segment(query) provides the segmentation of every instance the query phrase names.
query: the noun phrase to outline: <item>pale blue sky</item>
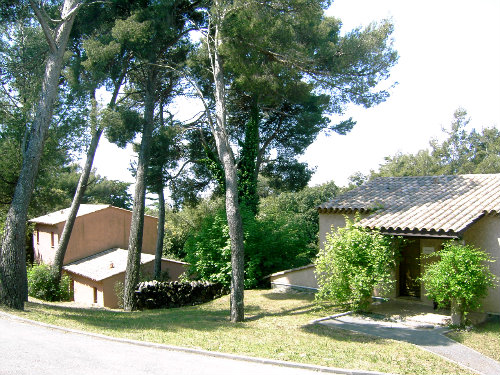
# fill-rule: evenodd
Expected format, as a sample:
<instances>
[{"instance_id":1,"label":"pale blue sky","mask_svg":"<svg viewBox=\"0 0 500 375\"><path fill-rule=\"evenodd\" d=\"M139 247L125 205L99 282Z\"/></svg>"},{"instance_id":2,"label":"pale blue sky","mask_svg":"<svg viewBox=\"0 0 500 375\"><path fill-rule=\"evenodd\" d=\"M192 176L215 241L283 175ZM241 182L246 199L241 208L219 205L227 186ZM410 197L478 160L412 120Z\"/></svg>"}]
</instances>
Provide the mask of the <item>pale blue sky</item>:
<instances>
[{"instance_id":1,"label":"pale blue sky","mask_svg":"<svg viewBox=\"0 0 500 375\"><path fill-rule=\"evenodd\" d=\"M430 139L442 136L441 128L450 124L454 111L459 107L465 108L472 120L471 127L479 128L500 125L500 0L423 0L417 1L395 0L335 0L327 14L343 19L344 31L386 18L392 19L395 29L393 36L394 44L400 55L399 63L392 71L391 82L397 81L398 85L391 91L391 97L381 105L368 109L354 107L348 109L345 117L353 117L358 123L347 136L320 136L301 159L318 168L311 181L311 186L333 180L339 185L346 185L348 177L357 171L365 173L377 168L385 156L392 155L399 151L406 153L426 148ZM132 156L130 150L120 150L103 139L96 155L95 165L99 173L109 178L134 182L127 169Z\"/></svg>"}]
</instances>

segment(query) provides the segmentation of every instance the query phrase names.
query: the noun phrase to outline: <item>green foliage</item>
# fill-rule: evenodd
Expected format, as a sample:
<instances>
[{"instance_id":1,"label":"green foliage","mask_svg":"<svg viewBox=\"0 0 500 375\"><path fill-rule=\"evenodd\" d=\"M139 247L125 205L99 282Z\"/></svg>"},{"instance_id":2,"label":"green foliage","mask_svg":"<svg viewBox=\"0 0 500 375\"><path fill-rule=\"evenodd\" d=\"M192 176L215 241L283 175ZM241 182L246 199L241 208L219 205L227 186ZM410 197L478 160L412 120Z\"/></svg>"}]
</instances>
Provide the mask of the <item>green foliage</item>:
<instances>
[{"instance_id":1,"label":"green foliage","mask_svg":"<svg viewBox=\"0 0 500 375\"><path fill-rule=\"evenodd\" d=\"M245 287L250 288L265 286L265 277L272 273L283 270L303 266L309 264L316 251L310 243L306 232L299 221L290 220L286 215L273 216L258 216L256 219L249 211L244 218L245 244Z\"/></svg>"},{"instance_id":2,"label":"green foliage","mask_svg":"<svg viewBox=\"0 0 500 375\"><path fill-rule=\"evenodd\" d=\"M314 170L308 168L307 163L303 163L288 157L280 157L273 161L267 164L262 171L262 175L268 178L269 187L276 191L283 191L298 192L305 188L310 180L314 172Z\"/></svg>"},{"instance_id":3,"label":"green foliage","mask_svg":"<svg viewBox=\"0 0 500 375\"><path fill-rule=\"evenodd\" d=\"M170 258L179 259L183 259L186 255L184 248L186 242L188 238L199 231L206 217L213 217L223 206L223 201L220 199L204 199L196 206L186 206L180 211L176 211L167 208L165 216L165 233L163 254Z\"/></svg>"},{"instance_id":4,"label":"green foliage","mask_svg":"<svg viewBox=\"0 0 500 375\"><path fill-rule=\"evenodd\" d=\"M227 87L227 132L230 144L237 147L240 201L257 214L259 196L256 194L259 174L265 176L274 190L287 191L298 191L307 185L312 173L305 163L299 163L297 159L321 132L345 134L356 124L351 118L336 124L330 123L330 114L343 115L346 105L353 103L369 107L384 101L389 95L387 90L380 90L380 82L388 78L390 69L396 64L397 54L391 43L392 25L387 21L346 32L341 32L342 20L325 16L324 11L329 2L295 0L284 2L275 0L264 5L257 1L245 1L243 6L231 2L220 5L230 9L221 23L222 42L219 48L224 60L225 83ZM207 46L202 43L189 62L192 71L200 82L205 97L210 100L210 79L206 74L209 60L205 58ZM195 177L202 182L211 171L213 181L219 176L214 165L209 168L200 168L195 171ZM206 138L211 150L215 150L213 139ZM200 152L198 146L193 152Z\"/></svg>"},{"instance_id":5,"label":"green foliage","mask_svg":"<svg viewBox=\"0 0 500 375\"><path fill-rule=\"evenodd\" d=\"M383 235L376 231L361 227L346 217L346 227L338 229L332 233L327 234L324 251L320 251L316 264L316 274L319 286L319 290L316 296L318 300L329 300L355 310L368 309L375 286L384 292L394 281L390 274L396 263L396 248L391 237Z\"/></svg>"},{"instance_id":6,"label":"green foliage","mask_svg":"<svg viewBox=\"0 0 500 375\"><path fill-rule=\"evenodd\" d=\"M339 193L339 189L333 181L314 187L307 187L297 192L283 192L279 194L274 194L261 199L259 210L259 219L284 223L284 225L296 225L301 228L301 233L304 238L304 249L309 252L311 260L316 256L318 249L319 217L317 207L322 203L332 199Z\"/></svg>"},{"instance_id":7,"label":"green foliage","mask_svg":"<svg viewBox=\"0 0 500 375\"><path fill-rule=\"evenodd\" d=\"M486 173L500 173L500 130L494 127L484 128L480 133L474 129L468 130L471 121L466 110L460 108L455 111L449 130L443 130L448 137L441 143L436 140L430 141L430 148L421 150L414 154L397 153L396 155L386 157L378 172L372 171L371 176L375 177L441 175Z\"/></svg>"},{"instance_id":8,"label":"green foliage","mask_svg":"<svg viewBox=\"0 0 500 375\"><path fill-rule=\"evenodd\" d=\"M27 18L8 26L1 25L2 39L0 43L0 79L3 83L5 89L0 91L0 173L0 212L5 212L10 204L22 165L23 151L29 141L29 130L33 122L40 93L47 51L47 45L42 30ZM58 184L58 179L74 154L78 153L86 143L87 137L84 131L88 110L85 98L75 96L67 86L65 80L61 79L60 94L54 106L54 123L58 126L51 126L45 143L33 197L30 203L29 216L36 216L70 205Z\"/></svg>"},{"instance_id":9,"label":"green foliage","mask_svg":"<svg viewBox=\"0 0 500 375\"><path fill-rule=\"evenodd\" d=\"M186 255L185 260L191 264L190 272L199 279L222 284L226 286L230 285L231 271L230 253L231 254L229 235L225 211L221 209L214 214L205 217L199 230L187 239L184 248Z\"/></svg>"},{"instance_id":10,"label":"green foliage","mask_svg":"<svg viewBox=\"0 0 500 375\"><path fill-rule=\"evenodd\" d=\"M54 270L51 266L41 263L43 264L36 264L28 268L27 272L28 282L28 294L33 297L48 301L67 301L71 299L70 280L69 276L63 274L59 284L57 284L57 270Z\"/></svg>"},{"instance_id":11,"label":"green foliage","mask_svg":"<svg viewBox=\"0 0 500 375\"><path fill-rule=\"evenodd\" d=\"M469 245L462 245L454 241L451 241L444 244L443 248L438 254L440 259L432 263L426 267L423 275L422 280L427 291L426 295L435 301L442 307L448 306L451 302L455 301L463 314L477 309L481 306L481 299L485 297L488 293L489 288L495 286L497 279L489 270L487 263L493 262L490 256L481 250Z\"/></svg>"},{"instance_id":12,"label":"green foliage","mask_svg":"<svg viewBox=\"0 0 500 375\"><path fill-rule=\"evenodd\" d=\"M271 273L308 264L315 258L318 250L318 215L316 207L321 203L333 198L339 189L332 182L320 186L308 187L297 193L282 193L261 198L258 215L253 215L252 211L243 210L245 241L245 257L246 261L245 274L247 287L263 286L263 278ZM214 201L204 200L197 207L185 208L179 212L167 212L166 218L165 253L185 260L193 265L192 271L199 278L228 285L230 278L230 247L228 231L223 201L219 199Z\"/></svg>"},{"instance_id":13,"label":"green foliage","mask_svg":"<svg viewBox=\"0 0 500 375\"><path fill-rule=\"evenodd\" d=\"M126 209L131 209L132 205L132 198L128 191L130 183L123 182L115 180L109 180L105 177L99 175L92 171L89 177L89 181L84 195L81 200L81 203L102 204L107 204ZM78 165L72 164L66 168L59 174L55 183L58 189L65 196L59 202L67 204L63 207L67 207L70 205L80 177L81 169Z\"/></svg>"},{"instance_id":14,"label":"green foliage","mask_svg":"<svg viewBox=\"0 0 500 375\"><path fill-rule=\"evenodd\" d=\"M276 271L304 265L309 263L311 258L311 252L308 247L307 238L298 222L287 221L285 217L255 217L251 211L245 210L242 212L244 227L245 249L245 288L252 288L264 285L264 277ZM222 208L215 215L206 217L199 231L195 233L187 240L184 248L186 252L186 261L190 263L192 274L201 279L220 283L229 287L231 275L231 254L229 232L225 212Z\"/></svg>"}]
</instances>

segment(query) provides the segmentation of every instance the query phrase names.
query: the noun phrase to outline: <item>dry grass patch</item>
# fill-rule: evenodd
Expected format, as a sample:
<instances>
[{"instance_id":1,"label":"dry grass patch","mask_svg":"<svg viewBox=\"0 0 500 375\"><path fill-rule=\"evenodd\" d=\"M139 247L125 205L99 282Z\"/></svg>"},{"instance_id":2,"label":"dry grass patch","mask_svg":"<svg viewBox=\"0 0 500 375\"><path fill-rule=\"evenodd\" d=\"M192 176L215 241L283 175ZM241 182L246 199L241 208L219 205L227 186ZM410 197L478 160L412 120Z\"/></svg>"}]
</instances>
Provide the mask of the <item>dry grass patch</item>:
<instances>
[{"instance_id":1,"label":"dry grass patch","mask_svg":"<svg viewBox=\"0 0 500 375\"><path fill-rule=\"evenodd\" d=\"M500 361L500 322L496 321L497 322L488 322L475 327L469 332L463 330L450 332L448 336L454 340L463 344L497 361Z\"/></svg>"},{"instance_id":2,"label":"dry grass patch","mask_svg":"<svg viewBox=\"0 0 500 375\"><path fill-rule=\"evenodd\" d=\"M246 322L235 324L229 322L229 300L228 295L205 305L166 310L152 310L129 313L102 309L85 309L45 303L27 303L24 312L14 312L26 318L107 335L201 349L343 368L403 374L472 374L456 365L409 344L318 325L311 325L310 321L335 312L332 308L316 306L310 294L281 294L266 290L253 290L245 292Z\"/></svg>"}]
</instances>

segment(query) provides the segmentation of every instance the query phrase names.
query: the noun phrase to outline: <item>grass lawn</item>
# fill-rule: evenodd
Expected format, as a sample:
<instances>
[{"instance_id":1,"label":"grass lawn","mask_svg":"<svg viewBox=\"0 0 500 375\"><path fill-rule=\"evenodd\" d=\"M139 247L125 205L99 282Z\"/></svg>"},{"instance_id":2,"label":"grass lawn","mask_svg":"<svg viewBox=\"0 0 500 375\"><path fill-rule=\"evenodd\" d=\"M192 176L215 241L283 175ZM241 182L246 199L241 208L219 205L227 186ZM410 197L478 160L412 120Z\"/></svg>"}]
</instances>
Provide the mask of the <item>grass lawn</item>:
<instances>
[{"instance_id":1,"label":"grass lawn","mask_svg":"<svg viewBox=\"0 0 500 375\"><path fill-rule=\"evenodd\" d=\"M452 331L447 335L454 340L474 349L479 352L496 360L496 361L500 361L500 322L489 322L479 325L468 332L466 331Z\"/></svg>"},{"instance_id":2,"label":"grass lawn","mask_svg":"<svg viewBox=\"0 0 500 375\"><path fill-rule=\"evenodd\" d=\"M229 323L229 296L224 297L204 305L166 310L153 310L128 313L102 309L88 309L65 306L61 304L26 303L25 312L8 311L33 320L119 337L215 351L344 368L403 374L472 374L456 365L410 344L373 337L338 329L310 324L311 320L335 313L332 309L319 309L313 301L313 296L306 294L281 294L266 290L245 291L246 322L235 324Z\"/></svg>"}]
</instances>

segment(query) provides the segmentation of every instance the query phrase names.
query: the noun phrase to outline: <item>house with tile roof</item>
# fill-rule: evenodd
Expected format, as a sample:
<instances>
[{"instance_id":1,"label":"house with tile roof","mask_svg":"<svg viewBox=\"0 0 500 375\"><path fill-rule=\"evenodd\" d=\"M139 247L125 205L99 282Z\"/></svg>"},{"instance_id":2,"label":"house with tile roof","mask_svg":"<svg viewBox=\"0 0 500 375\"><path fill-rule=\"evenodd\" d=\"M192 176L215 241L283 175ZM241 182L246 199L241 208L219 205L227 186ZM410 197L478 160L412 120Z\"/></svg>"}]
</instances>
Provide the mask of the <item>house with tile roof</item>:
<instances>
[{"instance_id":1,"label":"house with tile roof","mask_svg":"<svg viewBox=\"0 0 500 375\"><path fill-rule=\"evenodd\" d=\"M75 302L87 305L94 305L114 308L118 307L118 301L115 290L115 283L124 282L127 259L127 252L132 215L131 211L107 205L81 204L74 225L63 263L63 269L71 278L74 297ZM69 213L69 208L29 220L35 224L33 239L34 256L35 261L49 264L53 263L59 240ZM145 214L141 260L141 269L143 273L153 273L157 234L157 218ZM186 269L187 263L162 258L162 271L167 271L171 280L177 280Z\"/></svg>"},{"instance_id":2,"label":"house with tile roof","mask_svg":"<svg viewBox=\"0 0 500 375\"><path fill-rule=\"evenodd\" d=\"M324 246L327 233L345 225L345 217L353 218L358 214L361 219L358 224L367 228L380 230L383 234L403 236L409 240L407 246L402 250L401 259L395 273L396 283L390 297L408 297L432 304L425 296L425 289L418 280L428 259L422 256L439 251L444 241L455 239L482 249L497 262L490 264L490 269L495 275L500 276L500 174L484 174L479 175L429 176L401 177L382 177L373 179L363 185L319 206L319 235L320 247ZM310 288L317 288L313 267L285 271L270 278L275 285L295 285ZM483 304L484 312L500 314L500 288L491 289Z\"/></svg>"}]
</instances>

